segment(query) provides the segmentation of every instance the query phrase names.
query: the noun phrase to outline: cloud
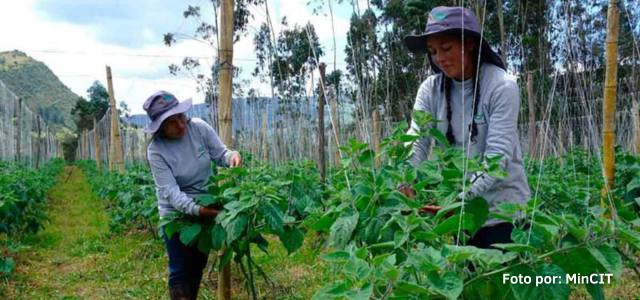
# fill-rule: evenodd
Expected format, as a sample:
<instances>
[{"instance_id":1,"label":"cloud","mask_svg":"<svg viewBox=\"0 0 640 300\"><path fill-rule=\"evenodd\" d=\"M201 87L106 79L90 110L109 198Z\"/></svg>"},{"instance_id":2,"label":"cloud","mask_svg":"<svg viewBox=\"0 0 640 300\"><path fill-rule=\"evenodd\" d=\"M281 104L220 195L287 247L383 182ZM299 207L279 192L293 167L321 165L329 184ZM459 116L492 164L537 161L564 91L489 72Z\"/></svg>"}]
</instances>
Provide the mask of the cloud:
<instances>
[{"instance_id":1,"label":"cloud","mask_svg":"<svg viewBox=\"0 0 640 300\"><path fill-rule=\"evenodd\" d=\"M41 0L34 3L34 9L42 20L81 26L92 30L98 40L105 43L134 48L142 47L150 43L162 43L162 34L174 29L174 21L183 21L181 12L186 9L188 4L180 1L164 0L138 0L134 1L126 0L95 1L59 0Z\"/></svg>"},{"instance_id":2,"label":"cloud","mask_svg":"<svg viewBox=\"0 0 640 300\"><path fill-rule=\"evenodd\" d=\"M184 33L193 33L195 25L190 21L185 21L181 14L188 5L202 4L202 14L212 21L213 13L209 0L176 1L172 0L138 0L134 1L116 0L107 1L47 0L21 0L17 1L0 1L0 9L3 13L0 23L0 28L5 28L0 39L0 51L20 50L37 60L44 62L72 91L81 96L86 96L86 91L96 79L106 85L106 64L112 68L116 98L126 102L134 113L143 113L142 104L149 95L159 89L165 89L173 92L180 98L193 97L196 104L204 101L204 94L198 93L195 81L182 75L174 76L168 73L169 64L180 65L185 56L200 57L201 66L196 72L208 74L215 63L217 48L192 40L182 41L171 47L166 47L162 42L162 34L177 30ZM321 60L329 63L328 72L332 70L333 52L333 33L330 16L312 15L312 9L306 6L306 1L279 0L268 2L276 36L282 28L279 21L286 15L291 26L296 23L303 25L310 21L315 27L326 54ZM248 35L234 45L234 64L242 69L241 79L249 79L250 83L244 90L255 88L263 95L270 95L272 88L249 75L256 64L253 38L255 33L266 20L266 10L263 6L250 8L254 18L249 22ZM344 47L349 24L351 4L338 5L334 2L334 24L337 44L336 51L338 63L344 63ZM329 13L326 5L323 12ZM313 78L318 78L317 71Z\"/></svg>"}]
</instances>

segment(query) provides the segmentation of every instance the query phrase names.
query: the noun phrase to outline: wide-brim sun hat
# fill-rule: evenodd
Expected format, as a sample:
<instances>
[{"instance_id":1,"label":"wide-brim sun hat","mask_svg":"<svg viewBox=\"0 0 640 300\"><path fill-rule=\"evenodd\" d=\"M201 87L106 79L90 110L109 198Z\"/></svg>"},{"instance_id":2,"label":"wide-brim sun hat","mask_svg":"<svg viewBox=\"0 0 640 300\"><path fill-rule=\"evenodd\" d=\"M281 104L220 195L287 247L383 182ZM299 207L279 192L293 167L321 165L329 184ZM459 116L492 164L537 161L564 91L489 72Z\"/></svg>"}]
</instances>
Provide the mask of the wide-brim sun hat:
<instances>
[{"instance_id":1,"label":"wide-brim sun hat","mask_svg":"<svg viewBox=\"0 0 640 300\"><path fill-rule=\"evenodd\" d=\"M143 129L144 133L152 134L156 132L160 127L163 121L174 115L186 112L192 105L192 99L189 98L181 102L172 94L165 91L157 91L146 100L143 107L151 121L152 122Z\"/></svg>"},{"instance_id":2,"label":"wide-brim sun hat","mask_svg":"<svg viewBox=\"0 0 640 300\"><path fill-rule=\"evenodd\" d=\"M413 53L422 54L427 54L431 66L434 72L438 73L442 72L434 63L427 49L427 41L429 37L438 34L446 33L455 34L461 34L464 32L465 36L475 37L477 40L481 40L481 45L479 52L481 61L493 64L503 69L506 69L500 56L493 50L488 42L482 35L482 29L475 15L470 9L461 7L447 7L441 6L431 10L429 14L425 31L420 34L406 36L404 39L405 46Z\"/></svg>"}]
</instances>

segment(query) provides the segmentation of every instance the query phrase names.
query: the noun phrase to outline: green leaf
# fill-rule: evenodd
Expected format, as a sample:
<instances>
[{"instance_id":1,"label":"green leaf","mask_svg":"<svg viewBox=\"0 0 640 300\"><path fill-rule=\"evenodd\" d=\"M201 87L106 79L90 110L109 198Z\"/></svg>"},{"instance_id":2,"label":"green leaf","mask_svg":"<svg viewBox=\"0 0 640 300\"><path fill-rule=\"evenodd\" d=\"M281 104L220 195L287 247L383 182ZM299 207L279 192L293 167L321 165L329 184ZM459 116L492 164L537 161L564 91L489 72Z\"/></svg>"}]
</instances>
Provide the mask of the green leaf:
<instances>
[{"instance_id":1,"label":"green leaf","mask_svg":"<svg viewBox=\"0 0 640 300\"><path fill-rule=\"evenodd\" d=\"M374 244L377 242L380 235L380 231L383 225L381 220L378 218L368 218L363 221L363 230L359 230L359 237L369 245Z\"/></svg>"},{"instance_id":2,"label":"green leaf","mask_svg":"<svg viewBox=\"0 0 640 300\"><path fill-rule=\"evenodd\" d=\"M448 140L442 132L436 127L433 127L429 132L432 137L447 148L451 147L451 146Z\"/></svg>"},{"instance_id":3,"label":"green leaf","mask_svg":"<svg viewBox=\"0 0 640 300\"><path fill-rule=\"evenodd\" d=\"M402 291L404 291L412 293L416 293L421 294L428 295L432 294L428 290L421 286L417 285L413 283L402 281L398 281L397 284L397 290Z\"/></svg>"},{"instance_id":4,"label":"green leaf","mask_svg":"<svg viewBox=\"0 0 640 300\"><path fill-rule=\"evenodd\" d=\"M212 244L212 248L216 250L221 250L224 245L224 243L227 237L227 233L225 229L219 224L216 224L212 230L211 229Z\"/></svg>"},{"instance_id":5,"label":"green leaf","mask_svg":"<svg viewBox=\"0 0 640 300\"><path fill-rule=\"evenodd\" d=\"M606 300L602 284L592 284L588 283L590 284L585 284L585 286L588 292L594 300Z\"/></svg>"},{"instance_id":6,"label":"green leaf","mask_svg":"<svg viewBox=\"0 0 640 300\"><path fill-rule=\"evenodd\" d=\"M504 202L500 203L497 203L496 206L501 212L508 214L516 214L519 209L520 205L520 204L513 202Z\"/></svg>"},{"instance_id":7,"label":"green leaf","mask_svg":"<svg viewBox=\"0 0 640 300\"><path fill-rule=\"evenodd\" d=\"M463 286L463 280L457 274L450 271L445 272L444 276L440 276L438 272L434 271L430 271L427 276L427 283L430 285L431 289L441 295L446 297L447 299L454 300L458 298L462 292Z\"/></svg>"},{"instance_id":8,"label":"green leaf","mask_svg":"<svg viewBox=\"0 0 640 300\"><path fill-rule=\"evenodd\" d=\"M538 249L539 249L544 245L545 239L542 233L534 227L524 231L518 228L513 229L512 234L512 239L514 243L521 244L530 245Z\"/></svg>"},{"instance_id":9,"label":"green leaf","mask_svg":"<svg viewBox=\"0 0 640 300\"><path fill-rule=\"evenodd\" d=\"M327 214L323 216L322 216L319 220L312 225L311 225L310 229L315 231L328 232L335 221L335 218L330 215L331 214Z\"/></svg>"},{"instance_id":10,"label":"green leaf","mask_svg":"<svg viewBox=\"0 0 640 300\"><path fill-rule=\"evenodd\" d=\"M364 260L356 257L352 256L347 262L344 267L344 273L349 277L360 280L367 277L372 270L371 266Z\"/></svg>"},{"instance_id":11,"label":"green leaf","mask_svg":"<svg viewBox=\"0 0 640 300\"><path fill-rule=\"evenodd\" d=\"M289 255L297 250L302 246L304 238L303 233L299 229L295 228L291 228L287 226L284 229L283 233L279 235L281 241L283 245L287 250Z\"/></svg>"},{"instance_id":12,"label":"green leaf","mask_svg":"<svg viewBox=\"0 0 640 300\"><path fill-rule=\"evenodd\" d=\"M233 249L229 248L228 247L222 256L221 260L220 258L219 268L220 270L228 264L231 260L233 256Z\"/></svg>"},{"instance_id":13,"label":"green leaf","mask_svg":"<svg viewBox=\"0 0 640 300\"><path fill-rule=\"evenodd\" d=\"M342 251L337 251L326 254L320 255L320 259L321 258L331 263L346 263L349 259L351 256L348 252Z\"/></svg>"},{"instance_id":14,"label":"green leaf","mask_svg":"<svg viewBox=\"0 0 640 300\"><path fill-rule=\"evenodd\" d=\"M616 250L605 244L603 244L596 248L592 246L587 247L589 251L601 266L599 268L602 273L606 272L613 274L614 278L618 281L620 280L622 273L622 260L620 256L616 251Z\"/></svg>"},{"instance_id":15,"label":"green leaf","mask_svg":"<svg viewBox=\"0 0 640 300\"><path fill-rule=\"evenodd\" d=\"M373 293L373 286L371 283L367 282L362 286L360 290L356 292L354 291L350 291L346 294L348 299L353 300L370 300Z\"/></svg>"},{"instance_id":16,"label":"green leaf","mask_svg":"<svg viewBox=\"0 0 640 300\"><path fill-rule=\"evenodd\" d=\"M181 223L176 221L171 221L171 222L167 224L164 228L165 235L166 235L168 239L172 239L170 238L174 235L173 234L181 230L184 225L184 224Z\"/></svg>"},{"instance_id":17,"label":"green leaf","mask_svg":"<svg viewBox=\"0 0 640 300\"><path fill-rule=\"evenodd\" d=\"M334 246L338 249L343 249L348 243L350 241L354 231L356 229L358 221L358 214L354 214L347 216L343 216L337 219L335 223L331 226L330 233L330 240Z\"/></svg>"},{"instance_id":18,"label":"green leaf","mask_svg":"<svg viewBox=\"0 0 640 300\"><path fill-rule=\"evenodd\" d=\"M426 273L433 270L438 271L442 270L446 267L446 263L441 253L437 250L430 246L429 248L411 252L409 255L410 263L415 264L415 266L420 268Z\"/></svg>"},{"instance_id":19,"label":"green leaf","mask_svg":"<svg viewBox=\"0 0 640 300\"><path fill-rule=\"evenodd\" d=\"M413 135L406 134L401 136L400 137L400 141L404 143L408 142L412 142L419 139L420 137L421 136Z\"/></svg>"},{"instance_id":20,"label":"green leaf","mask_svg":"<svg viewBox=\"0 0 640 300\"><path fill-rule=\"evenodd\" d=\"M248 220L246 214L239 214L229 222L225 229L227 233L227 244L230 245L240 237L244 231L247 225Z\"/></svg>"},{"instance_id":21,"label":"green leaf","mask_svg":"<svg viewBox=\"0 0 640 300\"><path fill-rule=\"evenodd\" d=\"M516 299L521 300L564 300L569 298L570 292L570 288L565 279L566 278L565 273L561 268L556 265L548 264L543 264L538 270L534 270L530 267L526 265L520 265L514 268L510 276L516 276L520 275L526 276L530 276L531 280L531 284L510 284ZM542 276L541 279L548 275L552 278L559 275L561 284L556 281L556 284L540 284L536 286L536 281L537 276Z\"/></svg>"},{"instance_id":22,"label":"green leaf","mask_svg":"<svg viewBox=\"0 0 640 300\"><path fill-rule=\"evenodd\" d=\"M400 230L395 232L394 237L395 248L399 248L403 246L407 241L409 237L409 233Z\"/></svg>"},{"instance_id":23,"label":"green leaf","mask_svg":"<svg viewBox=\"0 0 640 300\"><path fill-rule=\"evenodd\" d=\"M636 189L640 188L640 177L636 177L628 183L626 188L627 192L628 193Z\"/></svg>"},{"instance_id":24,"label":"green leaf","mask_svg":"<svg viewBox=\"0 0 640 300\"><path fill-rule=\"evenodd\" d=\"M349 290L345 283L342 281L338 281L328 285L327 285L320 289L312 298L312 300L325 300L344 299L343 297Z\"/></svg>"},{"instance_id":25,"label":"green leaf","mask_svg":"<svg viewBox=\"0 0 640 300\"><path fill-rule=\"evenodd\" d=\"M618 232L620 239L628 243L637 250L640 250L640 233L634 231L630 229L621 226L619 227L618 228Z\"/></svg>"},{"instance_id":26,"label":"green leaf","mask_svg":"<svg viewBox=\"0 0 640 300\"><path fill-rule=\"evenodd\" d=\"M221 202L219 197L209 194L204 194L206 195L199 196L196 198L198 203L199 204L203 206L208 206L216 203Z\"/></svg>"},{"instance_id":27,"label":"green leaf","mask_svg":"<svg viewBox=\"0 0 640 300\"><path fill-rule=\"evenodd\" d=\"M445 221L436 226L432 231L437 234L442 235L453 232L457 233L459 231L474 228L473 214L465 213L461 223L461 215L458 214L445 220Z\"/></svg>"},{"instance_id":28,"label":"green leaf","mask_svg":"<svg viewBox=\"0 0 640 300\"><path fill-rule=\"evenodd\" d=\"M270 202L262 202L260 206L260 211L264 218L267 224L277 233L283 231L283 213L275 206Z\"/></svg>"},{"instance_id":29,"label":"green leaf","mask_svg":"<svg viewBox=\"0 0 640 300\"><path fill-rule=\"evenodd\" d=\"M445 248L447 250L445 254L448 261L453 263L462 261L470 259L480 252L480 249L473 246L466 246L446 245Z\"/></svg>"},{"instance_id":30,"label":"green leaf","mask_svg":"<svg viewBox=\"0 0 640 300\"><path fill-rule=\"evenodd\" d=\"M466 203L464 208L465 212L473 213L473 221L474 225L469 231L472 236L482 227L486 221L488 217L489 211L489 207L488 203L485 199L480 197L477 197Z\"/></svg>"},{"instance_id":31,"label":"green leaf","mask_svg":"<svg viewBox=\"0 0 640 300\"><path fill-rule=\"evenodd\" d=\"M190 245L202 230L202 229L201 225L197 224L193 224L183 228L180 232L180 239L184 245Z\"/></svg>"},{"instance_id":32,"label":"green leaf","mask_svg":"<svg viewBox=\"0 0 640 300\"><path fill-rule=\"evenodd\" d=\"M372 167L374 164L375 152L371 150L367 150L362 152L358 158L359 163L364 167Z\"/></svg>"},{"instance_id":33,"label":"green leaf","mask_svg":"<svg viewBox=\"0 0 640 300\"><path fill-rule=\"evenodd\" d=\"M515 221L514 219L506 215L500 213L492 212L490 214L489 212L489 217L495 218L496 219L505 221L513 224Z\"/></svg>"}]
</instances>

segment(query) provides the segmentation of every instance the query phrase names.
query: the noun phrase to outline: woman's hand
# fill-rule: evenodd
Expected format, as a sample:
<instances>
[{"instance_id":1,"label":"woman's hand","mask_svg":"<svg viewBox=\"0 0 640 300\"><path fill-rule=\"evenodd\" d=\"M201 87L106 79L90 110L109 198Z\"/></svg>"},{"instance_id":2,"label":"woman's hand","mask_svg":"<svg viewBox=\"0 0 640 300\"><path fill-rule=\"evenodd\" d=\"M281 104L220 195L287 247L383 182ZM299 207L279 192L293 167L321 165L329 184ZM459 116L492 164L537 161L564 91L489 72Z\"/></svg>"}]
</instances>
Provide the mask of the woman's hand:
<instances>
[{"instance_id":1,"label":"woman's hand","mask_svg":"<svg viewBox=\"0 0 640 300\"><path fill-rule=\"evenodd\" d=\"M241 166L242 162L242 160L241 156L238 152L234 152L236 153L233 153L230 159L230 167L236 167Z\"/></svg>"},{"instance_id":2,"label":"woman's hand","mask_svg":"<svg viewBox=\"0 0 640 300\"><path fill-rule=\"evenodd\" d=\"M219 211L215 209L203 206L199 209L200 216L210 217L214 217L218 215Z\"/></svg>"}]
</instances>

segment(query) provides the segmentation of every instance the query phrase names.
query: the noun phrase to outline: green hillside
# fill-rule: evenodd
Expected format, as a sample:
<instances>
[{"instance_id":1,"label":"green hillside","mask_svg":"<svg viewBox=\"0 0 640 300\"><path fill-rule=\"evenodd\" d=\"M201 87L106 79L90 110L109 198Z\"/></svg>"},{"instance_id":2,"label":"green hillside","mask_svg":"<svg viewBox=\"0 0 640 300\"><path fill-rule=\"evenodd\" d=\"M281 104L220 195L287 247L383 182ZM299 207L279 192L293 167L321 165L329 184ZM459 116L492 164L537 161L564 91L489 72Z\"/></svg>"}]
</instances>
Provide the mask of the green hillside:
<instances>
[{"instance_id":1,"label":"green hillside","mask_svg":"<svg viewBox=\"0 0 640 300\"><path fill-rule=\"evenodd\" d=\"M19 97L21 97L28 108L35 113L39 113L47 123L52 124L54 129L60 129L64 126L72 130L75 126L70 113L72 108L79 96L75 94L59 80L57 76L43 63L35 60L24 53L16 50L9 52L0 52L0 80L12 91Z\"/></svg>"}]
</instances>

